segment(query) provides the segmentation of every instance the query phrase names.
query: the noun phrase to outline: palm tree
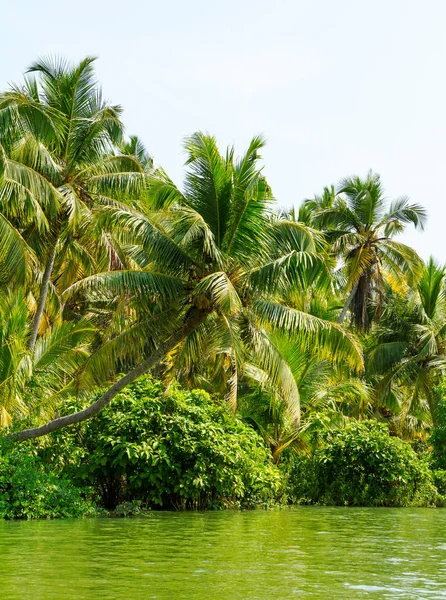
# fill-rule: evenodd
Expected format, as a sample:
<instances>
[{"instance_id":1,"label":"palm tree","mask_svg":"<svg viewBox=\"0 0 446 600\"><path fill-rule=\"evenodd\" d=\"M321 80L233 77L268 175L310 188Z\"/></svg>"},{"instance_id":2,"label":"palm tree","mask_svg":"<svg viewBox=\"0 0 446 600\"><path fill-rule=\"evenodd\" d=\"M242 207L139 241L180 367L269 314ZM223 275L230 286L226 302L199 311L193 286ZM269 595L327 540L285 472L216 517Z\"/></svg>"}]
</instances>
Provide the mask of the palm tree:
<instances>
[{"instance_id":1,"label":"palm tree","mask_svg":"<svg viewBox=\"0 0 446 600\"><path fill-rule=\"evenodd\" d=\"M271 451L273 462L278 463L284 450L292 446L298 452L307 446L309 432L314 426L316 420L320 420L322 413L326 426L338 426L349 418L357 418L368 411L371 397L369 386L348 369L333 362L322 352L303 347L299 339L291 339L281 333L272 335L275 346L288 365L296 383L302 415L300 427L295 426L295 406L285 403L266 379L261 387L254 379L241 396L240 415L247 421L263 436Z\"/></svg>"},{"instance_id":2,"label":"palm tree","mask_svg":"<svg viewBox=\"0 0 446 600\"><path fill-rule=\"evenodd\" d=\"M372 299L377 299L377 314L381 309L381 301L385 282L398 292L405 292L408 285L415 285L421 273L422 263L415 251L406 245L393 239L395 235L404 231L406 225L411 223L417 228L423 229L426 218L426 212L420 205L410 204L405 197L398 198L387 208L379 175L369 172L365 180L355 176L342 180L336 196L327 189L322 197L309 203L310 208L314 210L312 225L321 227L330 243L332 251L342 262L346 281L346 287L349 292L339 317L338 323L343 322L350 307L352 314L352 319L359 330L368 330L370 323L369 309Z\"/></svg>"},{"instance_id":3,"label":"palm tree","mask_svg":"<svg viewBox=\"0 0 446 600\"><path fill-rule=\"evenodd\" d=\"M30 355L27 345L29 332L29 304L22 290L4 291L0 295L0 426L11 426L13 417L26 417L37 414L48 418L48 410L54 409L56 401L63 397L75 374L91 353L91 348L96 336L96 330L90 323L83 321L61 323L49 330L37 340L34 353Z\"/></svg>"},{"instance_id":4,"label":"palm tree","mask_svg":"<svg viewBox=\"0 0 446 600\"><path fill-rule=\"evenodd\" d=\"M295 216L298 221L315 228L320 229L324 229L324 220L322 215L322 211L332 208L337 196L336 193L335 188L333 185L329 187L325 187L321 195L317 195L313 198L307 199L300 205L298 212Z\"/></svg>"},{"instance_id":5,"label":"palm tree","mask_svg":"<svg viewBox=\"0 0 446 600\"><path fill-rule=\"evenodd\" d=\"M74 67L60 60L39 60L30 67L28 76L22 86L15 86L0 96L0 121L3 126L0 135L0 233L7 232L0 243L0 275L9 263L24 276L30 256L36 258L40 273L32 286L36 292L35 312L28 340L28 349L33 353L52 282L60 278L59 284L67 284L96 270L95 263L110 251L110 239L92 234L93 221L92 212L95 207L129 199L141 194L145 179L144 167L138 161L136 140L129 154L123 154L117 150L123 147L123 128L120 118L121 108L104 102L94 76L94 58L88 57Z\"/></svg>"},{"instance_id":6,"label":"palm tree","mask_svg":"<svg viewBox=\"0 0 446 600\"><path fill-rule=\"evenodd\" d=\"M292 372L271 337L271 333L280 332L300 340L301 345L330 352L332 362L344 361L354 369L362 366L361 348L355 338L338 325L288 306L283 299L295 288L305 282L308 273L323 280L328 277L323 255L318 253L308 231L300 224L274 217L271 191L258 165L259 153L264 143L259 137L253 139L247 151L239 160L231 147L221 156L214 138L197 132L186 140L187 166L184 191L179 190L161 169L151 179L149 194L151 208L139 211L125 206L110 204L103 212L101 225L106 229L120 232L122 249L132 268L92 275L72 285L64 295L82 299L90 308L122 296L134 317L134 323L93 353L79 377L78 387L109 377L116 362L126 360L133 365L128 372L109 387L101 397L81 411L54 420L42 426L20 432L15 436L17 440L33 438L95 416L127 385L144 373L161 364L163 373L172 368L187 376L201 364L208 368L211 363L227 371L226 394L228 402L235 408L239 381L248 370L251 377L266 378L288 404L295 406L295 418L298 423L299 395Z\"/></svg>"},{"instance_id":7,"label":"palm tree","mask_svg":"<svg viewBox=\"0 0 446 600\"><path fill-rule=\"evenodd\" d=\"M435 391L446 369L446 271L431 258L424 267L421 279L414 293L404 300L394 296L390 298L383 314L382 322L375 333L368 353L367 368L369 377L375 378L378 404L391 409L400 427L410 418L416 421L426 421L426 412L435 426L437 417L436 411L437 399Z\"/></svg>"}]
</instances>

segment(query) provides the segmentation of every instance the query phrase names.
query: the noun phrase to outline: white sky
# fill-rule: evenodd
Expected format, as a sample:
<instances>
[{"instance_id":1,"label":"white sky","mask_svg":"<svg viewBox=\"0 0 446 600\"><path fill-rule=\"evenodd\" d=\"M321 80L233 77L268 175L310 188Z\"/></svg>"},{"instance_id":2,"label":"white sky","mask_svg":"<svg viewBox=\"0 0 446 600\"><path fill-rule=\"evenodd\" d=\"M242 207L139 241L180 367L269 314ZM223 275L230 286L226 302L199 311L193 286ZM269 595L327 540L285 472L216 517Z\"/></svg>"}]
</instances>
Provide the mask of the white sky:
<instances>
[{"instance_id":1,"label":"white sky","mask_svg":"<svg viewBox=\"0 0 446 600\"><path fill-rule=\"evenodd\" d=\"M405 194L428 209L429 222L424 234L409 233L401 240L414 246L425 259L431 254L446 263L446 189L442 183L446 161L446 0L136 0L125 3L115 0L21 0L4 0L2 7L0 86L20 81L25 68L40 55L57 54L76 61L88 54L98 55L97 70L106 97L124 106L128 133L138 133L155 159L180 184L184 157L181 147L183 137L199 129L215 134L222 147L233 142L241 153L255 133L263 133L269 141L264 155L267 176L281 205L290 206L351 174L365 175L370 167L381 174L389 198Z\"/></svg>"}]
</instances>

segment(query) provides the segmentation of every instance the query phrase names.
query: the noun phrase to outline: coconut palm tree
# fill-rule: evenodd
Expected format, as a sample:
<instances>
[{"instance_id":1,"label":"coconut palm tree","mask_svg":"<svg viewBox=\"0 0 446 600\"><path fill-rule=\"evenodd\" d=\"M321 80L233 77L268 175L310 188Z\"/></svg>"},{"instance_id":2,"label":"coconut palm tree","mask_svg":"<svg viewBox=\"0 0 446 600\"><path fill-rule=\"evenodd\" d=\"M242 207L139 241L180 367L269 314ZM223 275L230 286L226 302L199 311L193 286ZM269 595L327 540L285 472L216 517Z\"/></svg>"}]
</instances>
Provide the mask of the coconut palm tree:
<instances>
[{"instance_id":1,"label":"coconut palm tree","mask_svg":"<svg viewBox=\"0 0 446 600\"><path fill-rule=\"evenodd\" d=\"M371 390L367 384L348 369L331 361L321 353L309 348L303 348L298 339L291 339L281 333L272 335L275 346L288 365L296 383L302 415L300 427L295 427L295 414L292 406L283 402L266 377L261 385L254 378L241 395L240 412L241 417L252 425L263 436L271 451L273 462L279 462L283 451L289 447L299 451L307 446L309 432L314 427L314 422L324 416L326 426L338 426L349 418L357 418L368 411L371 398Z\"/></svg>"},{"instance_id":2,"label":"coconut palm tree","mask_svg":"<svg viewBox=\"0 0 446 600\"><path fill-rule=\"evenodd\" d=\"M61 398L76 373L91 353L91 347L96 337L96 330L89 322L83 321L61 323L39 337L36 343L34 353L30 354L27 346L29 331L29 303L22 290L3 291L0 295L0 426L10 426L14 417L26 417L31 414L48 417L48 411L54 409L56 400Z\"/></svg>"},{"instance_id":3,"label":"coconut palm tree","mask_svg":"<svg viewBox=\"0 0 446 600\"><path fill-rule=\"evenodd\" d=\"M324 219L322 215L322 211L332 208L336 200L337 196L335 188L333 185L329 187L325 187L321 195L317 195L312 198L307 199L302 202L297 213L295 216L298 221L315 228L321 230L325 229Z\"/></svg>"},{"instance_id":4,"label":"coconut palm tree","mask_svg":"<svg viewBox=\"0 0 446 600\"><path fill-rule=\"evenodd\" d=\"M125 375L113 383L100 398L79 412L55 419L45 425L18 433L15 439L22 440L36 437L95 416L127 385L155 366L162 365L163 372L173 369L187 377L201 365L207 368L212 364L227 371L226 394L228 402L235 408L239 381L249 369L250 377L266 378L286 403L295 406L296 425L299 417L299 395L293 374L270 335L277 331L300 340L301 345L330 352L332 362L344 361L354 369L362 368L361 348L355 338L338 325L288 306L283 299L295 288L304 284L308 272L325 284L329 276L324 261L305 227L289 220L276 219L272 210L272 194L259 166L259 153L264 143L260 137L254 138L243 156L236 160L233 147L221 155L214 138L197 132L186 140L187 167L183 191L179 189L161 169L151 179L149 192L150 206L142 210L111 204L103 210L101 225L107 230L120 232L122 249L133 268L92 275L72 285L64 296L79 298L90 308L121 296L134 316L133 325L111 339L89 359L78 380L78 387L110 375L116 360L126 360L133 365Z\"/></svg>"},{"instance_id":5,"label":"coconut palm tree","mask_svg":"<svg viewBox=\"0 0 446 600\"><path fill-rule=\"evenodd\" d=\"M388 207L379 175L369 172L365 180L355 176L342 180L335 197L327 188L322 196L307 204L314 211L311 224L322 228L331 244L332 251L342 262L348 296L341 311L338 322L342 324L350 308L352 315L352 319L358 329L367 330L371 324L369 312L372 299L377 299L377 314L381 309L381 301L385 282L399 293L407 291L407 286L415 285L421 273L422 263L415 251L406 245L393 239L395 235L403 232L407 224L411 223L417 228L423 229L426 218L426 211L420 205L410 204L406 197L397 198Z\"/></svg>"},{"instance_id":6,"label":"coconut palm tree","mask_svg":"<svg viewBox=\"0 0 446 600\"><path fill-rule=\"evenodd\" d=\"M93 211L97 206L126 200L141 194L145 180L145 172L136 155L138 150L136 140L129 154L122 154L118 149L123 147L123 128L120 118L121 108L104 103L94 75L94 58L87 57L74 67L60 60L42 59L31 65L23 85L14 87L0 95L0 228L0 274L15 270L25 277L30 258L34 258L38 274L31 286L36 298L34 318L29 332L28 345L30 352L34 349L51 286L59 280L59 291L74 280L97 271L97 263L103 267L110 252L110 236L93 235Z\"/></svg>"},{"instance_id":7,"label":"coconut palm tree","mask_svg":"<svg viewBox=\"0 0 446 600\"><path fill-rule=\"evenodd\" d=\"M384 310L381 324L374 334L372 344L368 351L367 368L369 377L375 379L378 405L390 408L401 428L408 419L430 422L435 425L437 416L436 411L437 398L435 391L446 369L446 271L431 258L424 267L421 279L413 294L404 300L391 296Z\"/></svg>"}]
</instances>

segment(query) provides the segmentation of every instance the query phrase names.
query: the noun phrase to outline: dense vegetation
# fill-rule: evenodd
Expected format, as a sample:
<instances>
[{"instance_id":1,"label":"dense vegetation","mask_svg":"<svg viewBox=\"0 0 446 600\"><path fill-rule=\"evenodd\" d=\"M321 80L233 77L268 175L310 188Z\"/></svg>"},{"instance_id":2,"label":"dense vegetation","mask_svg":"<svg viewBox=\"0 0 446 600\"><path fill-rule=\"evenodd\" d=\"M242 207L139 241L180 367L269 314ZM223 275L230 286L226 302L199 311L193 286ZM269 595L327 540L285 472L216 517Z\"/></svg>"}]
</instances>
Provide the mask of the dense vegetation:
<instances>
[{"instance_id":1,"label":"dense vegetation","mask_svg":"<svg viewBox=\"0 0 446 600\"><path fill-rule=\"evenodd\" d=\"M207 393L201 390L188 392L173 389L165 396L162 382L154 382L146 376L126 389L115 402L96 418L71 430L69 436L63 431L52 436L51 445L41 450L46 461L62 471L79 486L89 485L100 496L102 505L111 510L121 503L136 502L154 508L204 508L224 506L252 506L274 502L281 490L281 477L272 465L261 437L251 428L232 416L227 406L212 401Z\"/></svg>"},{"instance_id":2,"label":"dense vegetation","mask_svg":"<svg viewBox=\"0 0 446 600\"><path fill-rule=\"evenodd\" d=\"M443 502L436 489L425 459L419 457L406 441L389 436L385 426L376 422L364 421L350 424L341 430L325 432L315 450L311 456L293 456L289 470L290 490L294 502L365 506L420 506Z\"/></svg>"},{"instance_id":3,"label":"dense vegetation","mask_svg":"<svg viewBox=\"0 0 446 600\"><path fill-rule=\"evenodd\" d=\"M3 443L0 449L0 518L12 519L17 518L27 519L40 518L75 517L96 514L95 499L91 494L90 490L73 484L70 480L62 475L59 470L55 470L43 463L37 455L35 450L14 444Z\"/></svg>"},{"instance_id":4,"label":"dense vegetation","mask_svg":"<svg viewBox=\"0 0 446 600\"><path fill-rule=\"evenodd\" d=\"M23 82L0 94L0 422L4 442L0 449L0 515L10 518L89 514L97 504L112 510L118 505L187 508L266 505L275 502L301 502L380 505L441 505L446 488L444 377L446 342L445 269L432 259L425 264L413 249L395 239L408 225L422 229L427 218L424 209L404 197L388 202L379 175L352 176L287 213L274 198L259 161L264 139L256 136L240 158L231 146L222 153L213 137L198 131L185 140L186 164L183 187L179 188L152 159L137 136L125 137L121 108L104 102L94 74L94 59L87 58L75 67L62 61L40 60L30 68Z\"/></svg>"}]
</instances>

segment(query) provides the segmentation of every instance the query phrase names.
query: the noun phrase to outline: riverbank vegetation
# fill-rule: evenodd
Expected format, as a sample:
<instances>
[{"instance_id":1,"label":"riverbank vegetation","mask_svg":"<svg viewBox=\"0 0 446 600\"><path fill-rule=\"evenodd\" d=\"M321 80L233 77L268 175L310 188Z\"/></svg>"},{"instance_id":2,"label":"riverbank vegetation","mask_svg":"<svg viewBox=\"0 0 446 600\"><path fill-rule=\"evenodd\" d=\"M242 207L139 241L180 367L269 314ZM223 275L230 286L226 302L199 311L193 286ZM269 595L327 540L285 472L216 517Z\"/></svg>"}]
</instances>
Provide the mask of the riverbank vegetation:
<instances>
[{"instance_id":1,"label":"riverbank vegetation","mask_svg":"<svg viewBox=\"0 0 446 600\"><path fill-rule=\"evenodd\" d=\"M74 67L60 60L37 60L23 81L0 95L0 516L25 518L92 514L97 508L131 512L141 507L178 509L264 506L295 503L392 506L442 506L446 489L444 383L446 332L445 268L432 259L425 262L397 237L409 226L422 230L427 218L424 208L405 197L387 200L379 175L350 176L289 212L281 207L263 173L260 155L265 141L255 136L240 157L231 146L222 151L212 136L198 131L185 139L185 180L179 187L149 154L139 138L125 134L121 108L104 101L94 73L94 59L87 58Z\"/></svg>"}]
</instances>

